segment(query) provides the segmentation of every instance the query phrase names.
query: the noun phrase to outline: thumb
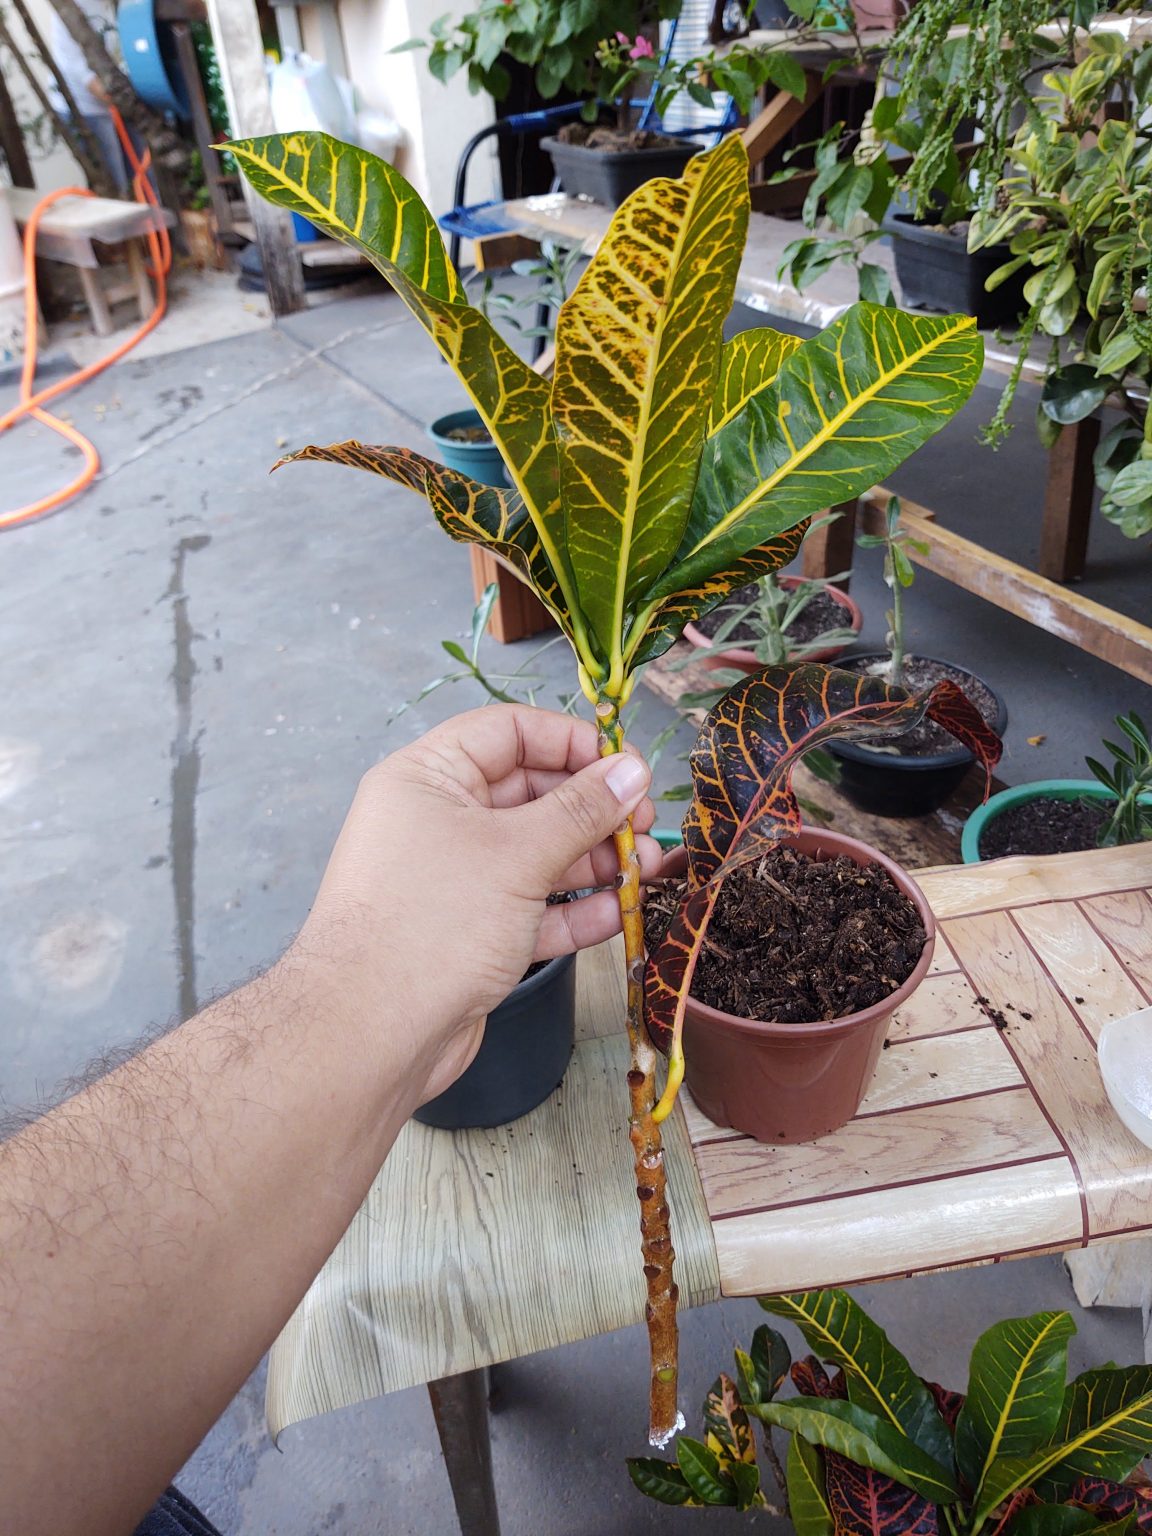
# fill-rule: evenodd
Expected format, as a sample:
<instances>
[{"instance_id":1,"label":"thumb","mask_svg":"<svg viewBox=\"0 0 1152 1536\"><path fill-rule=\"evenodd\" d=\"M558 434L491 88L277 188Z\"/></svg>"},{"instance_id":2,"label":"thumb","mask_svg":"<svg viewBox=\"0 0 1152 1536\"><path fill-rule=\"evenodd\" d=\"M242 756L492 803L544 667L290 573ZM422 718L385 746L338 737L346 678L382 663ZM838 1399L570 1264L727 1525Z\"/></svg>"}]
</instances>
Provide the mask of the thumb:
<instances>
[{"instance_id":1,"label":"thumb","mask_svg":"<svg viewBox=\"0 0 1152 1536\"><path fill-rule=\"evenodd\" d=\"M553 885L573 864L614 833L643 800L651 781L651 770L642 758L629 752L598 761L579 771L540 798L518 809L515 814L521 819L526 843L537 852L541 874Z\"/></svg>"}]
</instances>

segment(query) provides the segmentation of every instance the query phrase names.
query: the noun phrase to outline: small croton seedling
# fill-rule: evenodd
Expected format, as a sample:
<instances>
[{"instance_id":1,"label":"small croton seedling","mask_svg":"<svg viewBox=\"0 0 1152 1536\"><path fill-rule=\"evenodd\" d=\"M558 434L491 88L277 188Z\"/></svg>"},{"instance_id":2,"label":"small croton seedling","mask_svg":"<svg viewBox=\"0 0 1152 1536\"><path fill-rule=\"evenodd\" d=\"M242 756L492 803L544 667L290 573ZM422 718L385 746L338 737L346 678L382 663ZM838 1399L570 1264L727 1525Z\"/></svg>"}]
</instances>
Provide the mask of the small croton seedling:
<instances>
[{"instance_id":1,"label":"small croton seedling","mask_svg":"<svg viewBox=\"0 0 1152 1536\"><path fill-rule=\"evenodd\" d=\"M258 192L363 252L386 277L458 375L503 455L512 488L485 487L408 449L347 442L304 448L288 457L352 466L398 482L424 495L442 528L454 539L483 546L511 565L535 591L573 647L582 689L593 706L605 755L623 750L622 710L641 667L673 644L684 626L737 588L789 562L809 518L874 486L949 420L967 398L980 372L983 347L969 316L918 316L862 303L807 341L763 328L723 340L749 217L748 158L738 134L692 159L682 178L650 180L622 205L557 320L555 366L550 382L525 363L467 298L430 213L398 171L370 154L321 134L300 132L235 142L227 146ZM651 1352L650 1436L661 1443L676 1431L676 1297L661 1134L655 1117L657 1056L643 1025L643 946L637 854L630 825L616 836L627 969L630 1125L638 1187Z\"/></svg>"},{"instance_id":2,"label":"small croton seedling","mask_svg":"<svg viewBox=\"0 0 1152 1536\"><path fill-rule=\"evenodd\" d=\"M1046 1312L996 1323L977 1340L971 1356L966 1395L921 1379L883 1331L846 1291L828 1290L760 1298L763 1309L796 1325L813 1354L793 1363L786 1338L765 1323L755 1331L749 1352L735 1352L736 1379L721 1374L704 1401L704 1441L680 1437L675 1462L643 1457L628 1461L632 1481L646 1495L667 1505L772 1508L762 1485L751 1421L761 1422L765 1453L798 1536L1100 1536L1141 1536L1152 1529L1152 1489L1139 1466L1152 1449L1152 1366L1100 1367L1066 1382L1068 1344L1076 1328L1067 1312ZM772 1440L774 1427L790 1432L785 1471ZM783 1399L778 1394L789 1379L799 1395Z\"/></svg>"},{"instance_id":3,"label":"small croton seedling","mask_svg":"<svg viewBox=\"0 0 1152 1536\"><path fill-rule=\"evenodd\" d=\"M989 775L1001 756L1002 743L961 689L947 679L917 694L880 679L812 663L766 668L734 686L708 713L690 757L693 798L683 823L688 889L662 941L648 958L645 975L645 1017L648 1034L669 1059L664 1092L653 1113L658 1123L669 1113L685 1071L682 1041L685 1010L695 968L724 879L801 829L800 807L791 786L792 772L802 757L828 741L910 730L928 715L974 753Z\"/></svg>"}]
</instances>

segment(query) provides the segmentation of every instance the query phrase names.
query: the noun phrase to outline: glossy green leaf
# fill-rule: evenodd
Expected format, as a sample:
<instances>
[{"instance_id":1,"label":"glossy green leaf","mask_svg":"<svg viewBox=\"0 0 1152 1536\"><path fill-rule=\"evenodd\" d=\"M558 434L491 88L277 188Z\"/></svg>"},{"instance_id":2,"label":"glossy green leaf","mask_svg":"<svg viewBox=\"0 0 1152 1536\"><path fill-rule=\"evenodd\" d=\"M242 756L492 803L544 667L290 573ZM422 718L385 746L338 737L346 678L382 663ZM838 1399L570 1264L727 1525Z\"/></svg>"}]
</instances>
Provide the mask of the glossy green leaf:
<instances>
[{"instance_id":1,"label":"glossy green leaf","mask_svg":"<svg viewBox=\"0 0 1152 1536\"><path fill-rule=\"evenodd\" d=\"M742 1398L746 1404L768 1401L774 1397L786 1379L791 1363L791 1351L784 1337L765 1323L755 1330L749 1352L736 1349L736 1356Z\"/></svg>"},{"instance_id":2,"label":"glossy green leaf","mask_svg":"<svg viewBox=\"0 0 1152 1536\"><path fill-rule=\"evenodd\" d=\"M763 1506L766 1502L760 1489L760 1469L754 1461L750 1463L745 1462L731 1463L726 1467L726 1475L733 1485L735 1492L735 1506L741 1510Z\"/></svg>"},{"instance_id":3,"label":"glossy green leaf","mask_svg":"<svg viewBox=\"0 0 1152 1536\"><path fill-rule=\"evenodd\" d=\"M970 316L915 316L873 305L859 304L785 358L773 383L758 393L706 443L688 527L672 567L646 596L649 601L695 586L748 551L832 505L856 497L878 482L948 421L970 393L981 371L982 343Z\"/></svg>"},{"instance_id":4,"label":"glossy green leaf","mask_svg":"<svg viewBox=\"0 0 1152 1536\"><path fill-rule=\"evenodd\" d=\"M1135 506L1152 497L1152 460L1136 459L1118 472L1109 487L1109 499L1119 507Z\"/></svg>"},{"instance_id":5,"label":"glossy green leaf","mask_svg":"<svg viewBox=\"0 0 1152 1536\"><path fill-rule=\"evenodd\" d=\"M1085 1373L1067 1387L1059 1421L1051 1443L1023 1456L1001 1458L989 1468L973 1512L977 1526L997 1505L1021 1488L1038 1485L1042 1491L1065 1488L1082 1476L1122 1479L1152 1450L1152 1366L1136 1366L1124 1369L1108 1368Z\"/></svg>"},{"instance_id":6,"label":"glossy green leaf","mask_svg":"<svg viewBox=\"0 0 1152 1536\"><path fill-rule=\"evenodd\" d=\"M1107 395L1109 385L1097 377L1096 370L1088 364L1077 363L1068 365L1050 374L1045 381L1041 396L1041 410L1052 420L1062 425L1073 424L1089 416L1100 407Z\"/></svg>"},{"instance_id":7,"label":"glossy green leaf","mask_svg":"<svg viewBox=\"0 0 1152 1536\"><path fill-rule=\"evenodd\" d=\"M551 405L557 438L567 546L581 604L606 655L618 658L630 604L665 567L681 540L693 491L719 364L723 320L730 307L748 219L747 154L737 134L690 161L681 180L650 179L623 203L575 291L559 311Z\"/></svg>"},{"instance_id":8,"label":"glossy green leaf","mask_svg":"<svg viewBox=\"0 0 1152 1536\"><path fill-rule=\"evenodd\" d=\"M1066 1504L1032 1504L1019 1511L1008 1528L1008 1536L1085 1536L1089 1532L1098 1532L1103 1529L1094 1515L1087 1510Z\"/></svg>"},{"instance_id":9,"label":"glossy green leaf","mask_svg":"<svg viewBox=\"0 0 1152 1536\"><path fill-rule=\"evenodd\" d=\"M565 549L556 453L549 411L549 385L506 344L481 312L469 304L448 257L435 222L415 191L395 169L374 155L322 133L301 132L232 141L227 146L256 190L269 201L304 216L333 237L362 251L388 280L426 329L464 384L510 468L571 611L578 612Z\"/></svg>"},{"instance_id":10,"label":"glossy green leaf","mask_svg":"<svg viewBox=\"0 0 1152 1536\"><path fill-rule=\"evenodd\" d=\"M1069 1340L1075 1332L1075 1325L1067 1312L1046 1312L996 1323L979 1338L972 1352L967 1396L957 1422L955 1439L957 1463L962 1476L971 1488L978 1491L988 1469L999 1457L1027 1454L1049 1440L1056 1431L1063 1405Z\"/></svg>"},{"instance_id":11,"label":"glossy green leaf","mask_svg":"<svg viewBox=\"0 0 1152 1536\"><path fill-rule=\"evenodd\" d=\"M762 1297L760 1305L775 1315L795 1322L808 1344L819 1357L844 1369L850 1401L877 1414L906 1435L922 1452L947 1467L952 1461L952 1439L926 1386L884 1332L846 1291L835 1289Z\"/></svg>"},{"instance_id":12,"label":"glossy green leaf","mask_svg":"<svg viewBox=\"0 0 1152 1536\"><path fill-rule=\"evenodd\" d=\"M733 1506L736 1502L735 1485L722 1477L719 1459L707 1446L683 1434L676 1443L678 1465L695 1498L705 1505Z\"/></svg>"},{"instance_id":13,"label":"glossy green leaf","mask_svg":"<svg viewBox=\"0 0 1152 1536\"><path fill-rule=\"evenodd\" d=\"M763 1404L751 1411L763 1421L800 1435L810 1443L844 1455L861 1465L885 1474L937 1504L952 1504L960 1497L951 1471L932 1459L889 1422L855 1404L839 1400L791 1399Z\"/></svg>"},{"instance_id":14,"label":"glossy green leaf","mask_svg":"<svg viewBox=\"0 0 1152 1536\"><path fill-rule=\"evenodd\" d=\"M1096 372L1101 375L1121 376L1144 354L1144 346L1141 340L1135 333L1124 330L1118 330L1109 339L1096 358Z\"/></svg>"},{"instance_id":15,"label":"glossy green leaf","mask_svg":"<svg viewBox=\"0 0 1152 1536\"><path fill-rule=\"evenodd\" d=\"M632 1481L639 1491L655 1501L671 1506L698 1507L702 1501L696 1498L684 1474L678 1465L655 1458L628 1458L626 1464Z\"/></svg>"},{"instance_id":16,"label":"glossy green leaf","mask_svg":"<svg viewBox=\"0 0 1152 1536\"><path fill-rule=\"evenodd\" d=\"M734 417L751 398L775 379L784 360L801 345L801 338L766 327L760 327L738 333L723 345L709 422L709 436Z\"/></svg>"},{"instance_id":17,"label":"glossy green leaf","mask_svg":"<svg viewBox=\"0 0 1152 1536\"><path fill-rule=\"evenodd\" d=\"M789 1441L786 1468L786 1481L790 1514L797 1536L833 1536L834 1524L826 1496L820 1451L797 1433Z\"/></svg>"}]
</instances>

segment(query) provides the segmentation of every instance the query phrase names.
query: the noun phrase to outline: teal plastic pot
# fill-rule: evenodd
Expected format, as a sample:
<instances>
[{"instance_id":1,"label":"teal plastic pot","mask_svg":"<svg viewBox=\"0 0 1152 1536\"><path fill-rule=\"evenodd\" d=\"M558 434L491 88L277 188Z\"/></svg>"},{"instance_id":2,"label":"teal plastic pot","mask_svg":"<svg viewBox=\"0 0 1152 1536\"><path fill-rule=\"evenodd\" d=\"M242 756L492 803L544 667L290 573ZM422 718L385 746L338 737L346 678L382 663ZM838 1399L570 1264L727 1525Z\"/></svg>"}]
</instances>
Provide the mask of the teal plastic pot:
<instances>
[{"instance_id":1,"label":"teal plastic pot","mask_svg":"<svg viewBox=\"0 0 1152 1536\"><path fill-rule=\"evenodd\" d=\"M1107 801L1116 798L1097 780L1077 780L1055 779L1033 782L1000 791L972 812L963 828L961 847L963 863L970 864L981 862L979 848L983 830L995 817L1013 807L1038 798L1048 798L1064 800L1090 799L1097 801Z\"/></svg>"},{"instance_id":2,"label":"teal plastic pot","mask_svg":"<svg viewBox=\"0 0 1152 1536\"><path fill-rule=\"evenodd\" d=\"M664 849L670 851L680 846L683 840L680 829L669 829L653 827L650 834L659 844Z\"/></svg>"},{"instance_id":3,"label":"teal plastic pot","mask_svg":"<svg viewBox=\"0 0 1152 1536\"><path fill-rule=\"evenodd\" d=\"M443 461L448 467L468 476L482 484L506 488L505 465L499 450L491 439L476 443L459 440L447 435L454 429L477 427L487 431L478 412L472 409L465 409L438 418L427 429L427 435L436 446Z\"/></svg>"}]
</instances>

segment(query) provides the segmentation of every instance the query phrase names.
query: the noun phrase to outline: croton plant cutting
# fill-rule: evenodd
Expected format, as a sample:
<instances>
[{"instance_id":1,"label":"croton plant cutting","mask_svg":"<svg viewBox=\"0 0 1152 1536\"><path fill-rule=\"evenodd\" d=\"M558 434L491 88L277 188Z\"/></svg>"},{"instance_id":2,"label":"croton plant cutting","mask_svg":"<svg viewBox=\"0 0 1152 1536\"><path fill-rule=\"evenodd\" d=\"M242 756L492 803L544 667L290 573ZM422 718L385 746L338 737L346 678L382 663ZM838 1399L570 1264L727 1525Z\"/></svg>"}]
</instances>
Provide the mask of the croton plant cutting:
<instances>
[{"instance_id":1,"label":"croton plant cutting","mask_svg":"<svg viewBox=\"0 0 1152 1536\"><path fill-rule=\"evenodd\" d=\"M623 749L621 712L641 667L673 644L684 625L739 587L792 559L810 516L867 490L947 422L968 396L981 370L981 342L969 317L916 316L862 303L809 341L760 328L723 341L749 216L748 160L738 135L693 158L681 180L650 180L621 206L557 322L555 372L550 382L522 361L467 298L428 209L395 169L363 151L314 132L238 141L228 146L258 192L362 251L386 277L458 374L506 461L511 489L484 487L410 450L345 442L289 455L368 469L422 493L450 537L484 546L513 566L540 597L571 644L606 755ZM643 948L638 865L631 826L617 834L620 903L627 956L630 1134L635 1156L651 1344L651 1438L666 1442L676 1427L676 1298L656 1089L657 1055L643 1025Z\"/></svg>"},{"instance_id":2,"label":"croton plant cutting","mask_svg":"<svg viewBox=\"0 0 1152 1536\"><path fill-rule=\"evenodd\" d=\"M767 1508L751 1423L759 1419L764 1431L764 1449L797 1536L1097 1536L1134 1536L1152 1529L1152 1488L1138 1469L1152 1449L1152 1366L1103 1366L1066 1381L1068 1346L1076 1327L1067 1312L1045 1312L995 1323L978 1339L972 1351L966 1395L923 1380L880 1328L846 1291L828 1290L761 1298L760 1306L797 1326L813 1354L794 1363L785 1337L766 1324L756 1329L749 1351L736 1350L736 1377L719 1376L704 1403L705 1440L680 1437L676 1462L641 1457L628 1462L633 1481L642 1492L664 1504ZM791 1432L785 1467L781 1465L771 1436L774 1426ZM789 1377L799 1396L778 1396Z\"/></svg>"}]
</instances>

